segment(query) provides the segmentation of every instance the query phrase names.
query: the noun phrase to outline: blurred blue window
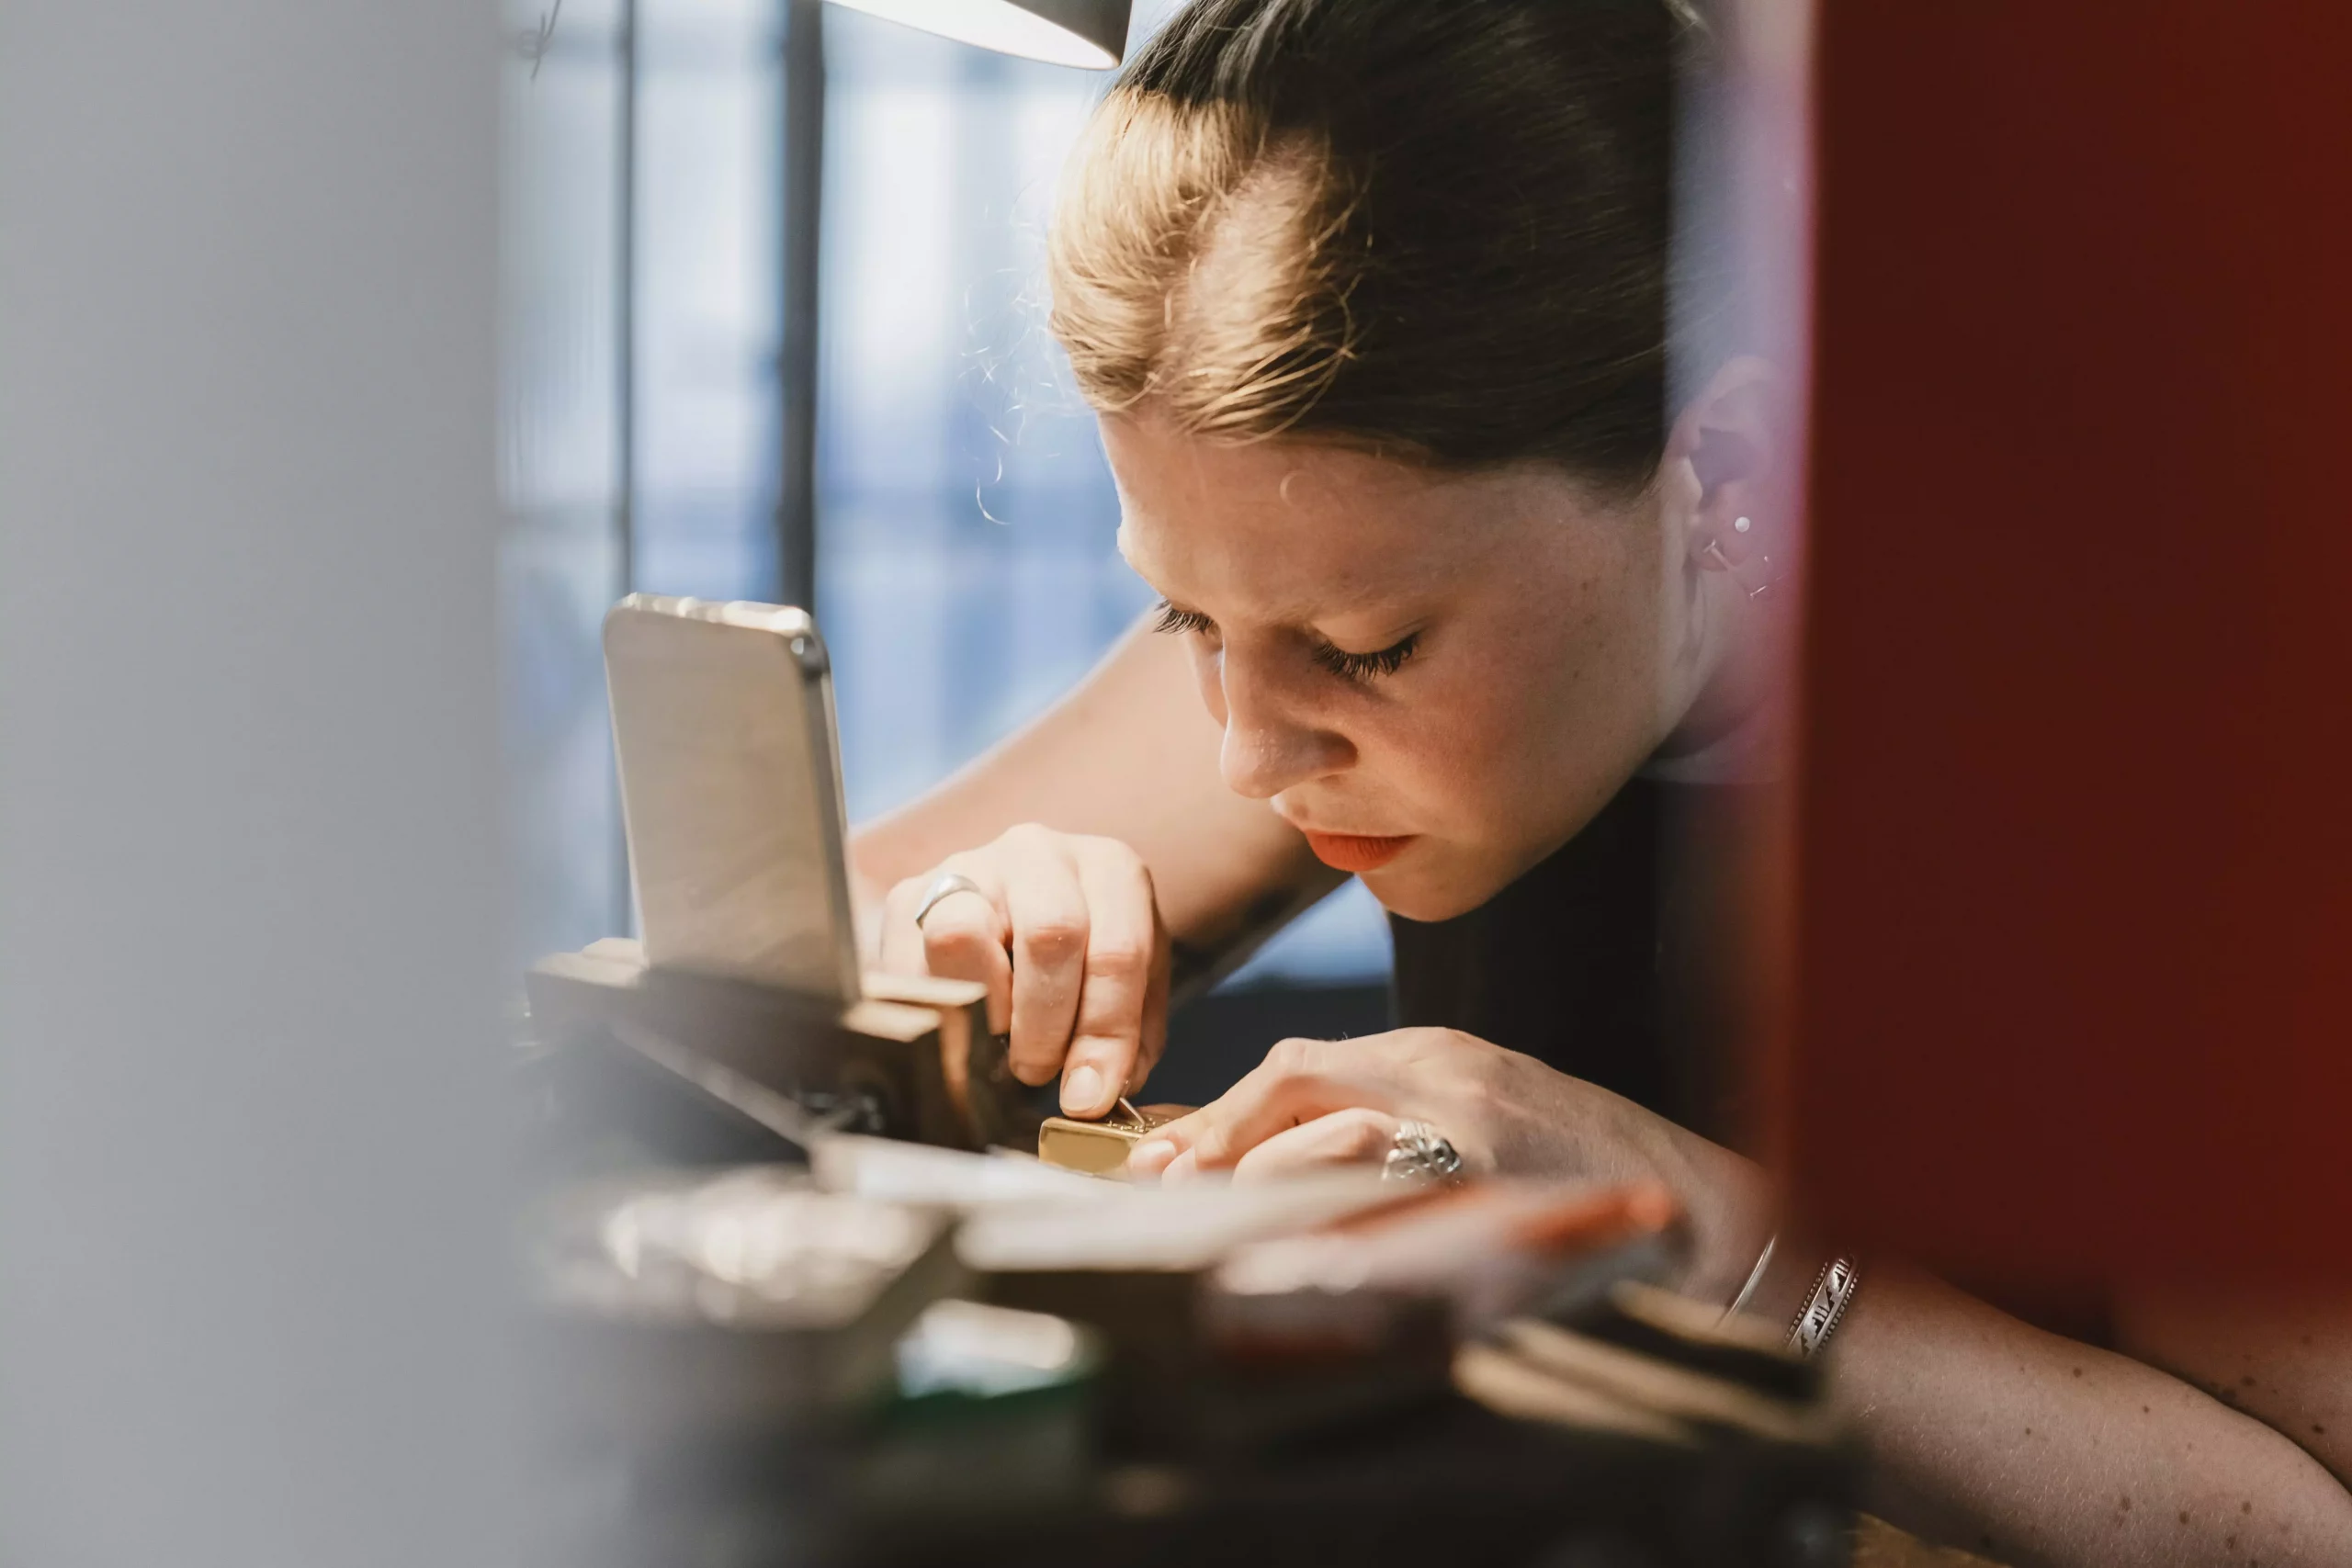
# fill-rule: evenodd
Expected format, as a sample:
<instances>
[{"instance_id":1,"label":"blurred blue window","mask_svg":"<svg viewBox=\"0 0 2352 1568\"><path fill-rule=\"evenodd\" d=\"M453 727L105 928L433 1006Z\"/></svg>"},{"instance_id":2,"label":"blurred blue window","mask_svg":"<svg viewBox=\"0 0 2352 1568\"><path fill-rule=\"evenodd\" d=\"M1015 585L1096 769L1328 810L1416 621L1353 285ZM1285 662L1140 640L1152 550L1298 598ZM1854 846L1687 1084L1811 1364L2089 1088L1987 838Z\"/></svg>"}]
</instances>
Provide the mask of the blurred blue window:
<instances>
[{"instance_id":1,"label":"blurred blue window","mask_svg":"<svg viewBox=\"0 0 2352 1568\"><path fill-rule=\"evenodd\" d=\"M591 941L627 923L595 622L623 586L713 598L776 596L786 14L771 0L568 0L543 59L510 64L506 583L522 955ZM834 654L850 808L860 818L910 799L1035 716L1079 679L1151 598L1114 552L1116 502L1095 428L1045 329L1044 238L1058 169L1105 78L991 55L841 8L826 8L816 609ZM1386 936L1375 905L1352 883L1269 947L1238 980L1374 978L1386 970ZM519 38L547 13L518 3L509 18ZM633 350L623 400L622 325Z\"/></svg>"}]
</instances>

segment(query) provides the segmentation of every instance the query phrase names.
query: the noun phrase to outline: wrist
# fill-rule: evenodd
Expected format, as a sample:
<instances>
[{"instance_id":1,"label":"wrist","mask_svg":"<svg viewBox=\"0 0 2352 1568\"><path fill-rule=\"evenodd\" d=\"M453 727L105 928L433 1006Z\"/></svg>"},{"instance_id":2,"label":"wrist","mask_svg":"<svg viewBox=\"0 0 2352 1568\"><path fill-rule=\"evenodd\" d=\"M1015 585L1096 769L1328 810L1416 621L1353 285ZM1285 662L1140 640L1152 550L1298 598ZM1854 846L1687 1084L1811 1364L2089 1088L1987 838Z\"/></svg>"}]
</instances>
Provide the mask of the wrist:
<instances>
[{"instance_id":1,"label":"wrist","mask_svg":"<svg viewBox=\"0 0 2352 1568\"><path fill-rule=\"evenodd\" d=\"M1770 1179L1752 1162L1676 1127L1670 1139L1684 1179L1672 1184L1683 1201L1692 1237L1691 1259L1678 1288L1686 1297L1729 1310L1736 1302L1743 1314L1793 1336L1801 1316L1810 1320L1804 1355L1826 1343L1854 1293L1854 1261L1783 1211Z\"/></svg>"},{"instance_id":2,"label":"wrist","mask_svg":"<svg viewBox=\"0 0 2352 1568\"><path fill-rule=\"evenodd\" d=\"M1785 1332L1803 1308L1828 1254L1815 1236L1794 1230L1781 1237L1745 1309L1746 1314Z\"/></svg>"},{"instance_id":3,"label":"wrist","mask_svg":"<svg viewBox=\"0 0 2352 1568\"><path fill-rule=\"evenodd\" d=\"M1789 1222L1777 1235L1771 1255L1758 1271L1756 1287L1744 1309L1745 1314L1787 1337L1790 1349L1809 1359L1826 1345L1855 1297L1860 1274L1853 1253L1836 1246L1802 1223Z\"/></svg>"},{"instance_id":4,"label":"wrist","mask_svg":"<svg viewBox=\"0 0 2352 1568\"><path fill-rule=\"evenodd\" d=\"M1688 1134L1679 1157L1690 1177L1679 1186L1690 1228L1691 1258L1679 1289L1687 1297L1727 1307L1757 1269L1758 1261L1773 1239L1780 1207L1770 1179L1752 1161Z\"/></svg>"}]
</instances>

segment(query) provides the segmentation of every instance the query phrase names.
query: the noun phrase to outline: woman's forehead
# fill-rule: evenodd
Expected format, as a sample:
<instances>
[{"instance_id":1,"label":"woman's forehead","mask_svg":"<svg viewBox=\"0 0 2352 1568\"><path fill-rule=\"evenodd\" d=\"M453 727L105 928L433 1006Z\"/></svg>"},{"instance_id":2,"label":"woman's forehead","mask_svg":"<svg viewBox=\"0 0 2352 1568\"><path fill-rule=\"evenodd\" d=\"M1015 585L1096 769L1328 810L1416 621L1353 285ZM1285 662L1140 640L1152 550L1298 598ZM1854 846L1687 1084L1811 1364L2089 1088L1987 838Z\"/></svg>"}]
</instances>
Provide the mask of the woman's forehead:
<instances>
[{"instance_id":1,"label":"woman's forehead","mask_svg":"<svg viewBox=\"0 0 2352 1568\"><path fill-rule=\"evenodd\" d=\"M1313 618L1343 605L1423 595L1464 576L1507 568L1531 546L1530 533L1555 529L1577 495L1563 477L1537 468L1465 474L1435 470L1328 445L1274 440L1238 445L1188 435L1150 422L1105 419L1103 431L1124 502L1119 547L1141 576L1172 599L1198 606L1217 599L1269 619Z\"/></svg>"},{"instance_id":2,"label":"woman's forehead","mask_svg":"<svg viewBox=\"0 0 2352 1568\"><path fill-rule=\"evenodd\" d=\"M1158 415L1105 417L1102 423L1106 447L1121 486L1141 488L1160 500L1211 495L1228 506L1306 512L1332 505L1407 505L1453 488L1463 477L1333 443L1280 438L1237 440L1189 433Z\"/></svg>"}]
</instances>

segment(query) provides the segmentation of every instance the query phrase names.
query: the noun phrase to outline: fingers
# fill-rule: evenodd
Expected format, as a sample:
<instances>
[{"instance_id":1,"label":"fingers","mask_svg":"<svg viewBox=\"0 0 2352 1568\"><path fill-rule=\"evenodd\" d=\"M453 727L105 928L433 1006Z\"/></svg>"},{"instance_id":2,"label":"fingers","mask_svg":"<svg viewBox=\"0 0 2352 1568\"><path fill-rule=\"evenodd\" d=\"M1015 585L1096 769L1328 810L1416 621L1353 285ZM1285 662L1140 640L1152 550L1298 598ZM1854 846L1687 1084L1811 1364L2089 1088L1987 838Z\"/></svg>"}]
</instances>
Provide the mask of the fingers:
<instances>
[{"instance_id":1,"label":"fingers","mask_svg":"<svg viewBox=\"0 0 2352 1568\"><path fill-rule=\"evenodd\" d=\"M1010 852L1004 854L1005 902L1011 923L1012 996L1010 1063L1016 1078L1032 1085L1046 1083L1060 1069L1077 1017L1092 917L1072 857L1061 838L1044 829L1015 829L998 842Z\"/></svg>"},{"instance_id":2,"label":"fingers","mask_svg":"<svg viewBox=\"0 0 2352 1568\"><path fill-rule=\"evenodd\" d=\"M1141 1179L1163 1178L1175 1160L1186 1152L1187 1139L1182 1131L1183 1121L1162 1127L1131 1149L1124 1168L1127 1175Z\"/></svg>"},{"instance_id":3,"label":"fingers","mask_svg":"<svg viewBox=\"0 0 2352 1568\"><path fill-rule=\"evenodd\" d=\"M974 980L987 987L989 1027L1011 1037L1007 1058L1015 1077L1036 1086L1063 1072L1062 1103L1068 1114L1093 1118L1106 1113L1121 1094L1139 1086L1164 1047L1170 954L1148 871L1132 850L1116 840L1064 835L1033 825L1010 829L984 850L951 856L931 873L898 885L887 897L877 956L884 968ZM919 928L913 918L940 875L966 875L980 891L953 893L933 904Z\"/></svg>"},{"instance_id":4,"label":"fingers","mask_svg":"<svg viewBox=\"0 0 2352 1568\"><path fill-rule=\"evenodd\" d=\"M1170 997L1171 992L1173 947L1164 925L1154 889L1152 894L1151 917L1154 949L1145 997L1137 1061L1129 1079L1129 1093L1139 1091L1164 1054L1167 1043Z\"/></svg>"},{"instance_id":5,"label":"fingers","mask_svg":"<svg viewBox=\"0 0 2352 1568\"><path fill-rule=\"evenodd\" d=\"M1387 1112L1362 1106L1327 1114L1279 1133L1252 1147L1235 1164L1233 1175L1236 1181L1272 1179L1318 1168L1383 1163L1393 1145L1399 1120Z\"/></svg>"},{"instance_id":6,"label":"fingers","mask_svg":"<svg viewBox=\"0 0 2352 1568\"><path fill-rule=\"evenodd\" d=\"M1234 1167L1253 1148L1293 1128L1337 1111L1363 1109L1392 1113L1396 1109L1389 1088L1374 1077L1345 1072L1345 1063L1329 1043L1287 1040L1279 1043L1263 1062L1212 1104L1158 1131L1131 1155L1128 1169L1138 1175L1159 1174L1166 1180L1182 1180L1198 1172Z\"/></svg>"},{"instance_id":7,"label":"fingers","mask_svg":"<svg viewBox=\"0 0 2352 1568\"><path fill-rule=\"evenodd\" d=\"M1072 840L1072 857L1089 921L1075 1020L1063 1068L1061 1103L1066 1115L1094 1118L1106 1112L1121 1094L1139 1083L1149 1064L1143 1060L1144 1032L1151 1007L1158 949L1156 907L1149 875L1139 858L1124 845L1106 840Z\"/></svg>"},{"instance_id":8,"label":"fingers","mask_svg":"<svg viewBox=\"0 0 2352 1568\"><path fill-rule=\"evenodd\" d=\"M880 949L880 963L886 970L976 981L988 988L987 1011L990 1031L1001 1033L1011 1023L1012 985L1002 895L993 870L978 856L954 856L930 874L900 883L888 897ZM917 927L913 917L939 876L953 873L967 876L982 889L981 893L957 892L938 900Z\"/></svg>"}]
</instances>

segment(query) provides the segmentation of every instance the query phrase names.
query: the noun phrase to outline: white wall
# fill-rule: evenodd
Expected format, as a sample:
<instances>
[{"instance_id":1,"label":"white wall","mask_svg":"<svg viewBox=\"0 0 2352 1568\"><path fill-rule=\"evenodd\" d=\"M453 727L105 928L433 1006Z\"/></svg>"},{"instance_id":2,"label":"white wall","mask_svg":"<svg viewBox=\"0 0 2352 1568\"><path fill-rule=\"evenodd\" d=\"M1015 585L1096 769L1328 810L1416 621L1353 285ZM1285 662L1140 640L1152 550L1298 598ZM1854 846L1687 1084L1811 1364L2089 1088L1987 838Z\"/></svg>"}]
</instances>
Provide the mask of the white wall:
<instances>
[{"instance_id":1,"label":"white wall","mask_svg":"<svg viewBox=\"0 0 2352 1568\"><path fill-rule=\"evenodd\" d=\"M498 35L489 1L0 0L0 1562L205 1566L471 1563L495 1560L504 1436L492 1312L502 1216L493 1178L498 997L492 444Z\"/></svg>"}]
</instances>

